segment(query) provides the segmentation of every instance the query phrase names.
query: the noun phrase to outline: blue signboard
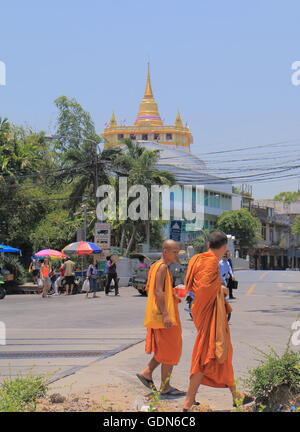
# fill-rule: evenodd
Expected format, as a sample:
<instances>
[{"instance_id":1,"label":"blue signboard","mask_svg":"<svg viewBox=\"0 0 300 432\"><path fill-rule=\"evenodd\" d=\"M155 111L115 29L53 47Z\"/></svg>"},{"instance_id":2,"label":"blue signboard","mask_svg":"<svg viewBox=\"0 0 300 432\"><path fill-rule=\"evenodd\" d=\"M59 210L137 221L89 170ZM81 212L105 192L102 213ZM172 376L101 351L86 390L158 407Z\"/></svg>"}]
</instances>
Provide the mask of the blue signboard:
<instances>
[{"instance_id":1,"label":"blue signboard","mask_svg":"<svg viewBox=\"0 0 300 432\"><path fill-rule=\"evenodd\" d=\"M178 221L174 220L175 221L171 221L170 232L170 239L180 242L181 240L181 239L182 221Z\"/></svg>"}]
</instances>

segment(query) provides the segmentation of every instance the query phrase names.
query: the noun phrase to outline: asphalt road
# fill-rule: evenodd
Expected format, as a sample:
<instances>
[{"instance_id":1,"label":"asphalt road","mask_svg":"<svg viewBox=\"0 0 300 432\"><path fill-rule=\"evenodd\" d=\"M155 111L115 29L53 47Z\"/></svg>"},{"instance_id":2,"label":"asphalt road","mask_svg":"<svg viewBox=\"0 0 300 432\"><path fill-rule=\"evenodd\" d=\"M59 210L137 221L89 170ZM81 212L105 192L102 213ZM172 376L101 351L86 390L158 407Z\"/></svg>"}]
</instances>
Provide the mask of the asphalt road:
<instances>
[{"instance_id":1,"label":"asphalt road","mask_svg":"<svg viewBox=\"0 0 300 432\"><path fill-rule=\"evenodd\" d=\"M106 297L102 292L97 299L86 299L84 295L61 296L44 299L36 295L10 295L0 302L0 320L6 324L6 345L0 345L0 380L9 375L14 376L20 373L49 373L53 379L71 374L80 368L90 365L101 358L129 347L143 340L145 333L143 326L143 319L146 299L138 295L132 287L120 288L121 297L110 296ZM254 365L258 356L255 348L266 349L269 345L279 350L283 350L290 336L292 323L298 319L300 314L300 272L280 271L241 271L236 273L239 281L239 288L236 294L237 300L232 301L233 311L230 327L234 349L234 363L236 376L242 376L250 366ZM195 334L193 324L184 309L185 303L181 308L182 325L185 344L182 363L188 364ZM147 358L142 358L140 362L145 362Z\"/></svg>"}]
</instances>

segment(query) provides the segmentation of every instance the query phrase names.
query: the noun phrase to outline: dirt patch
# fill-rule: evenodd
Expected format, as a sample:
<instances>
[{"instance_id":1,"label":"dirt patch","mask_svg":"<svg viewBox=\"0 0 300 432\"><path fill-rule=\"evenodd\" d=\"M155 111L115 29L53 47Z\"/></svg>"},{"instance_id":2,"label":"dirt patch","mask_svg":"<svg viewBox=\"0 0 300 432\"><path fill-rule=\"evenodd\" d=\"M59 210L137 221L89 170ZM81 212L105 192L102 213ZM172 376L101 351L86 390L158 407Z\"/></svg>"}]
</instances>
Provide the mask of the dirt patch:
<instances>
[{"instance_id":1,"label":"dirt patch","mask_svg":"<svg viewBox=\"0 0 300 432\"><path fill-rule=\"evenodd\" d=\"M116 385L101 385L93 387L89 390L84 392L72 393L64 398L59 396L59 392L51 393L45 398L38 400L37 411L49 412L127 412L138 411L142 405L149 405L150 401L146 393L134 394L130 394L127 388L122 388ZM179 398L170 400L166 399L158 401L155 405L157 411L164 412L182 412L183 398ZM209 412L213 411L209 405L205 404L194 407L194 411L203 412Z\"/></svg>"}]
</instances>

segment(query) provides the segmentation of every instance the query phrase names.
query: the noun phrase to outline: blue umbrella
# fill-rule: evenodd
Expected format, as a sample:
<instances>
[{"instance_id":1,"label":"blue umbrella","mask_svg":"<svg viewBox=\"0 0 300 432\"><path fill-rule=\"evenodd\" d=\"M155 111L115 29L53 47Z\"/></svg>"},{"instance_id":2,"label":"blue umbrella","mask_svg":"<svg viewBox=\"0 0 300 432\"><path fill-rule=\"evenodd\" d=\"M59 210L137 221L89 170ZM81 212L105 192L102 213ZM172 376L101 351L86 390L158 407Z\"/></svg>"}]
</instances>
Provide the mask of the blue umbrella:
<instances>
[{"instance_id":1,"label":"blue umbrella","mask_svg":"<svg viewBox=\"0 0 300 432\"><path fill-rule=\"evenodd\" d=\"M21 250L16 248L13 248L13 247L1 244L0 245L0 252L19 252L21 255Z\"/></svg>"}]
</instances>

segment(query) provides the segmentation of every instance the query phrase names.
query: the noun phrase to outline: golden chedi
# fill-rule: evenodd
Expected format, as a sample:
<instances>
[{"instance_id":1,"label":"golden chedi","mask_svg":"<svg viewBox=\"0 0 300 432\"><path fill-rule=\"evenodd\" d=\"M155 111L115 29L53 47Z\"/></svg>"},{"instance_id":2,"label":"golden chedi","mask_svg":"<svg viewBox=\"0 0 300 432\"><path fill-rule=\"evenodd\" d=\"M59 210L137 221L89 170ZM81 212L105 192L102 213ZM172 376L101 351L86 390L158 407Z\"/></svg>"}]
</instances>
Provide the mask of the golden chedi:
<instances>
[{"instance_id":1,"label":"golden chedi","mask_svg":"<svg viewBox=\"0 0 300 432\"><path fill-rule=\"evenodd\" d=\"M183 147L187 150L189 150L192 140L192 136L188 126L183 126L183 124L179 112L177 114L175 124L171 126L164 125L159 113L157 104L154 98L151 85L150 72L149 63L145 92L139 107L139 111L133 126L118 125L116 119L114 112L109 123L102 134L105 146L122 144L123 138L129 138L138 141L152 141L165 145L171 145Z\"/></svg>"}]
</instances>

